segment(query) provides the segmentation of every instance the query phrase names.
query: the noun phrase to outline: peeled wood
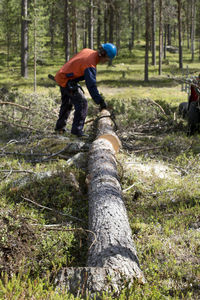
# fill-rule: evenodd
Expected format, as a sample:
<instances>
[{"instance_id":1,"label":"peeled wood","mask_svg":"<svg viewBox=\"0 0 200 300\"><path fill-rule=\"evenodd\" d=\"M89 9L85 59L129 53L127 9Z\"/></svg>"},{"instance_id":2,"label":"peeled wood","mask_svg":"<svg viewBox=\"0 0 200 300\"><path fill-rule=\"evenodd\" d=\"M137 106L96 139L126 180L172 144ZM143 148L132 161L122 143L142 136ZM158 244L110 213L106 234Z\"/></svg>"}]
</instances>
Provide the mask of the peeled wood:
<instances>
[{"instance_id":1,"label":"peeled wood","mask_svg":"<svg viewBox=\"0 0 200 300\"><path fill-rule=\"evenodd\" d=\"M83 294L88 293L102 292L104 290L113 290L113 287L117 293L135 279L142 283L146 282L140 268L135 248L133 242L131 229L129 225L126 209L122 197L121 187L118 179L117 164L115 156L120 146L120 142L113 130L113 125L107 110L103 110L97 126L97 139L93 142L89 153L88 174L89 216L89 230L93 232L96 236L96 240L93 244L94 235L91 235L91 245L88 253L87 268L78 268L75 272L68 268L62 271L60 275L60 282L64 282L72 293L76 290L79 283L79 293Z\"/></svg>"}]
</instances>

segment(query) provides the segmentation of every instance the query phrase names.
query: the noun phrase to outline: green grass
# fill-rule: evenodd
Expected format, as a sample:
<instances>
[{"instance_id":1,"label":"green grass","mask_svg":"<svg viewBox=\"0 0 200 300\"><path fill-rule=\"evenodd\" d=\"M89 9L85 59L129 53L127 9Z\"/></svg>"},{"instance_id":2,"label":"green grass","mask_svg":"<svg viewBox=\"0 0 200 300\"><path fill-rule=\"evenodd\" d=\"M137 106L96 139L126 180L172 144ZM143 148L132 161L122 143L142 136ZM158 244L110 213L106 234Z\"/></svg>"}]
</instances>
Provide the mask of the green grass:
<instances>
[{"instance_id":1,"label":"green grass","mask_svg":"<svg viewBox=\"0 0 200 300\"><path fill-rule=\"evenodd\" d=\"M144 83L144 48L139 44L131 54L123 50L110 67L99 65L97 79L99 89L105 96L110 110L114 112L118 135L122 142L123 147L117 157L122 188L135 244L141 267L147 281L145 285L133 284L130 288L126 288L117 296L108 292L102 295L102 299L198 299L200 271L199 263L200 189L199 183L200 147L200 134L190 137L186 136L187 124L177 114L178 103L187 100L187 94L181 91L181 85L169 78L170 72L175 71L177 75L183 74L178 69L178 54L167 54L162 76L158 76L158 67L149 66L149 83ZM73 154L63 153L63 157L41 161L42 156L32 154L41 153L48 155L55 153L64 148L70 139L62 140L52 134L59 110L60 98L59 88L46 77L49 73L54 74L64 62L58 56L50 65L38 66L37 75L37 93L33 94L33 73L31 68L29 79L21 79L19 73L19 65L15 63L8 69L1 70L0 85L8 88L8 92L0 95L2 101L8 101L30 108L25 112L15 106L2 106L1 115L8 124L1 125L0 138L0 195L1 199L0 210L0 273L0 299L76 299L66 291L57 291L54 283L57 272L65 266L84 266L87 258L87 234L79 231L58 231L45 229L44 225L67 223L68 228L87 227L88 214L86 176L85 169L77 166L69 167L66 162ZM196 74L200 68L200 61L190 62L190 53L184 48L184 73L188 65L191 72ZM90 98L88 119L93 118L97 115L98 109ZM82 219L81 223L55 212L57 211ZM91 122L84 129L92 134ZM44 206L40 207L24 199L29 199ZM83 84L87 97L89 95ZM43 208L50 207L53 211Z\"/></svg>"}]
</instances>

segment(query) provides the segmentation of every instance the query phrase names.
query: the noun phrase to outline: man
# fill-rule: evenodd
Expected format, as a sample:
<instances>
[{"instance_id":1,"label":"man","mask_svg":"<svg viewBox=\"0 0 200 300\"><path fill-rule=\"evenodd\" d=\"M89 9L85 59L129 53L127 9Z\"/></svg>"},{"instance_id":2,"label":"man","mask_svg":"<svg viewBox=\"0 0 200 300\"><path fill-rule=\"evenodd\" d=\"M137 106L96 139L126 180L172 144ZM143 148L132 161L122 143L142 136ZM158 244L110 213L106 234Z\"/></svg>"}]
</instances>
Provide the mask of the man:
<instances>
[{"instance_id":1,"label":"man","mask_svg":"<svg viewBox=\"0 0 200 300\"><path fill-rule=\"evenodd\" d=\"M99 63L105 63L116 56L117 52L116 47L110 43L106 43L101 45L97 51L90 49L84 49L70 59L57 73L55 77L56 82L59 84L61 93L61 99L62 101L60 109L59 116L58 121L57 119L55 130L61 133L65 132L65 128L67 120L69 116L73 106L75 110L74 115L71 131L71 133L79 137L84 136L83 128L87 114L88 105L87 100L81 87L78 82L82 80L85 80L87 88L92 98L96 104L100 105L100 109L106 109L107 106L102 96L100 95L96 85L96 65Z\"/></svg>"},{"instance_id":2,"label":"man","mask_svg":"<svg viewBox=\"0 0 200 300\"><path fill-rule=\"evenodd\" d=\"M200 123L200 73L196 79L197 83L195 85L191 84L191 87L189 99L188 103L186 102L181 103L179 106L179 111L185 119L186 116L188 120L188 135L192 135L197 131L199 123ZM199 85L199 89L198 87Z\"/></svg>"}]
</instances>

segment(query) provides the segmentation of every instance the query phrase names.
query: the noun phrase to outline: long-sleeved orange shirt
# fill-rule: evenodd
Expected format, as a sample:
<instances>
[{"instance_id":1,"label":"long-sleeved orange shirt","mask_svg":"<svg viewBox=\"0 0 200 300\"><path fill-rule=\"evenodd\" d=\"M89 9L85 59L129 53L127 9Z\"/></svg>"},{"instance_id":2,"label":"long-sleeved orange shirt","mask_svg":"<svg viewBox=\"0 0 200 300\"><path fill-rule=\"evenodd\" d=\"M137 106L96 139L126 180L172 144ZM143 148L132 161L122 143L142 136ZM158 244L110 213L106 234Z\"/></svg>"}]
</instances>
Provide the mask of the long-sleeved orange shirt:
<instances>
[{"instance_id":1,"label":"long-sleeved orange shirt","mask_svg":"<svg viewBox=\"0 0 200 300\"><path fill-rule=\"evenodd\" d=\"M86 85L90 94L94 101L98 104L102 101L102 96L100 95L96 85L96 65L99 63L100 59L98 53L98 51L93 51L95 50L85 48L75 55L66 63L63 66L56 74L55 79L58 84L62 87L66 87L68 81L70 80L74 80L77 82L85 79Z\"/></svg>"},{"instance_id":2,"label":"long-sleeved orange shirt","mask_svg":"<svg viewBox=\"0 0 200 300\"><path fill-rule=\"evenodd\" d=\"M88 68L95 68L96 70L96 65L98 64L99 60L98 52L91 49L85 49L81 50L78 54L75 55L66 63L63 66L57 73L55 77L56 82L62 87L66 87L68 80L77 79L81 77L84 77L85 70ZM82 80L85 78L81 78Z\"/></svg>"}]
</instances>

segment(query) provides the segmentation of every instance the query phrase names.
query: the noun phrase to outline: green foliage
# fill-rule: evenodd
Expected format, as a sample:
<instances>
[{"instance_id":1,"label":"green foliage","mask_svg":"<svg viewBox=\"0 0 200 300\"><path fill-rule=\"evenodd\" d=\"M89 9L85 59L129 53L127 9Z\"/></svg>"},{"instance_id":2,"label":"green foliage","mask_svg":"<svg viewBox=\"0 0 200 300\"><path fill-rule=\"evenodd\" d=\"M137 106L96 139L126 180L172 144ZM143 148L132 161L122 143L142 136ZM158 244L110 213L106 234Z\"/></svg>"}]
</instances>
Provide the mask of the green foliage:
<instances>
[{"instance_id":1,"label":"green foliage","mask_svg":"<svg viewBox=\"0 0 200 300\"><path fill-rule=\"evenodd\" d=\"M60 291L59 290L55 291L53 285L50 284L49 276L48 274L46 278L42 279L38 277L33 281L30 280L30 273L28 272L25 274L22 269L17 276L14 274L10 280L8 278L6 274L2 274L2 280L0 280L0 295L1 299L14 299L18 300L23 299L43 299L62 300L67 299L71 300L75 299L73 296L66 292Z\"/></svg>"}]
</instances>

